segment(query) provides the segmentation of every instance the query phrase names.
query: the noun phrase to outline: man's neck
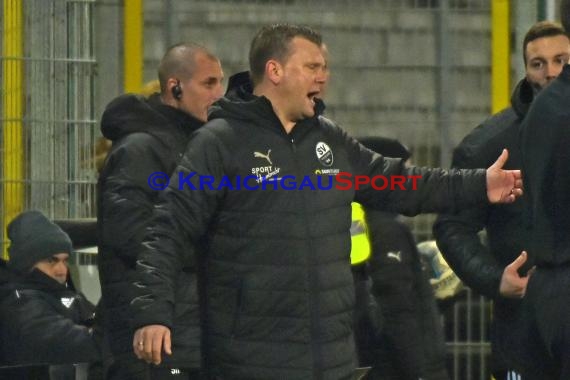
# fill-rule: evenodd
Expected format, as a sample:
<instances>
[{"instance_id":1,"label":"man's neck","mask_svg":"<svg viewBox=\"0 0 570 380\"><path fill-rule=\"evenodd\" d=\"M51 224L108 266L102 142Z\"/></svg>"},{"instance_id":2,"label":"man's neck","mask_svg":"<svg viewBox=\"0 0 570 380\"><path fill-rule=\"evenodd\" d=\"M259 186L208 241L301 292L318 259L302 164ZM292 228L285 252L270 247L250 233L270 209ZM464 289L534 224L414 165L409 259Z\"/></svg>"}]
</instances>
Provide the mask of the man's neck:
<instances>
[{"instance_id":1,"label":"man's neck","mask_svg":"<svg viewBox=\"0 0 570 380\"><path fill-rule=\"evenodd\" d=\"M161 93L160 96L160 100L163 105L166 105L174 108L178 108L178 107L175 100L166 96L165 95Z\"/></svg>"}]
</instances>

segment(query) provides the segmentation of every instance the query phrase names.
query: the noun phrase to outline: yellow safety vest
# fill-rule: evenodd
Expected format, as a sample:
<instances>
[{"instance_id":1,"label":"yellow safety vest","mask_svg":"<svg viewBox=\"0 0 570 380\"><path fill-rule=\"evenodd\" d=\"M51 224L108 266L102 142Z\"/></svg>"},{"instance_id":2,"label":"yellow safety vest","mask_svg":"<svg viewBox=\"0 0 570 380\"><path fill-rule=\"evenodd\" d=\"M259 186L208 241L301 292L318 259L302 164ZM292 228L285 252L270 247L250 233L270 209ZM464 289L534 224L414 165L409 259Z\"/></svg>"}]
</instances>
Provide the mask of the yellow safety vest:
<instances>
[{"instance_id":1,"label":"yellow safety vest","mask_svg":"<svg viewBox=\"0 0 570 380\"><path fill-rule=\"evenodd\" d=\"M371 251L370 242L368 236L368 231L365 219L365 213L362 205L356 202L351 202L352 210L352 221L350 230L351 234L351 264L356 265L365 262L370 257Z\"/></svg>"}]
</instances>

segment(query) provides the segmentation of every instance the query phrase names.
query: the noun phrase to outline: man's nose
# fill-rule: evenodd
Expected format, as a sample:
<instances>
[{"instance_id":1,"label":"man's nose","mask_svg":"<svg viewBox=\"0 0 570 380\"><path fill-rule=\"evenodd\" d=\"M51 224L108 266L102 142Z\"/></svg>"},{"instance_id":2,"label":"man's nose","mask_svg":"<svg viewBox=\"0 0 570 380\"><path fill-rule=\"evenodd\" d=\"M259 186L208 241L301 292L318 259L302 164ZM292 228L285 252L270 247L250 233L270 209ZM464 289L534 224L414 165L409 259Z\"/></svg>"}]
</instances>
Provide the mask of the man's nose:
<instances>
[{"instance_id":1,"label":"man's nose","mask_svg":"<svg viewBox=\"0 0 570 380\"><path fill-rule=\"evenodd\" d=\"M222 83L221 83L216 86L216 90L214 92L214 100L217 100L221 98L224 94L224 89Z\"/></svg>"},{"instance_id":2,"label":"man's nose","mask_svg":"<svg viewBox=\"0 0 570 380\"><path fill-rule=\"evenodd\" d=\"M325 83L328 77L328 74L326 70L319 70L315 79L318 83Z\"/></svg>"},{"instance_id":3,"label":"man's nose","mask_svg":"<svg viewBox=\"0 0 570 380\"><path fill-rule=\"evenodd\" d=\"M555 63L551 63L547 65L547 79L553 79L557 77L560 73L562 69L562 65L560 65Z\"/></svg>"},{"instance_id":4,"label":"man's nose","mask_svg":"<svg viewBox=\"0 0 570 380\"><path fill-rule=\"evenodd\" d=\"M67 275L68 268L66 264L62 262L59 262L56 267L56 273L62 275Z\"/></svg>"}]
</instances>

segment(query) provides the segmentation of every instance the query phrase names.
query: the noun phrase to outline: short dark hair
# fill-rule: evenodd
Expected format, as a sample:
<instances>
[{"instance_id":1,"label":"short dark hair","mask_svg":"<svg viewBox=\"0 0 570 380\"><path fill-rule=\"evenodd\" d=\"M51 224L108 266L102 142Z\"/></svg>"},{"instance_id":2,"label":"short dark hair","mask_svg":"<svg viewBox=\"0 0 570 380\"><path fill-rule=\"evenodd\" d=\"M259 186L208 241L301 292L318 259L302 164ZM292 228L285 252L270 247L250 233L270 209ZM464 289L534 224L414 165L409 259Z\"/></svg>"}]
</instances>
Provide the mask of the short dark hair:
<instances>
[{"instance_id":1,"label":"short dark hair","mask_svg":"<svg viewBox=\"0 0 570 380\"><path fill-rule=\"evenodd\" d=\"M166 84L169 78L175 77L181 80L186 80L191 78L196 66L196 55L200 52L204 54L209 58L213 60L218 60L218 58L203 46L192 42L187 42L174 45L168 49L161 60L158 69L158 76L160 84L161 93L167 92Z\"/></svg>"},{"instance_id":2,"label":"short dark hair","mask_svg":"<svg viewBox=\"0 0 570 380\"><path fill-rule=\"evenodd\" d=\"M549 21L541 21L534 24L527 32L523 41L523 60L526 67L527 62L526 51L527 45L531 42L537 39L547 37L552 37L560 35L568 36L561 24L555 22Z\"/></svg>"},{"instance_id":3,"label":"short dark hair","mask_svg":"<svg viewBox=\"0 0 570 380\"><path fill-rule=\"evenodd\" d=\"M250 73L254 85L258 84L261 80L265 71L265 66L268 60L273 59L284 61L288 56L290 52L290 43L293 38L300 37L308 40L319 46L322 46L322 36L318 32L307 26L294 25L290 24L273 24L261 28L252 40L249 56Z\"/></svg>"}]
</instances>

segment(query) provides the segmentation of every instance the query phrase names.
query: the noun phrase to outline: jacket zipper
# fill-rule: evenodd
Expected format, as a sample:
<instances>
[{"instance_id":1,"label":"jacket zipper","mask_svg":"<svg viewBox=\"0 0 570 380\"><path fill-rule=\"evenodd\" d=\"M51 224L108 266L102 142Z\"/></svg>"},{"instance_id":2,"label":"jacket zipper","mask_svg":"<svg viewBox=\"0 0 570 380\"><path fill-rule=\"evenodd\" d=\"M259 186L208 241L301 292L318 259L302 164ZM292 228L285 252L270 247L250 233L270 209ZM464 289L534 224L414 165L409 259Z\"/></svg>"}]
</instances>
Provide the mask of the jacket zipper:
<instances>
[{"instance_id":1,"label":"jacket zipper","mask_svg":"<svg viewBox=\"0 0 570 380\"><path fill-rule=\"evenodd\" d=\"M307 305L310 316L310 326L311 348L313 359L312 379L317 380L322 379L322 374L323 364L322 353L316 340L319 335L319 319L320 301L318 295L318 282L313 268L316 268L313 252L314 252L312 240L308 237L307 241L309 246L308 250L309 254L306 259L307 274L309 289L308 288L309 296L307 299ZM297 158L297 149L295 139L290 139L297 174L302 174ZM308 204L306 197L306 192L302 191L303 210L307 210ZM304 211L301 213L307 232L310 227Z\"/></svg>"}]
</instances>

